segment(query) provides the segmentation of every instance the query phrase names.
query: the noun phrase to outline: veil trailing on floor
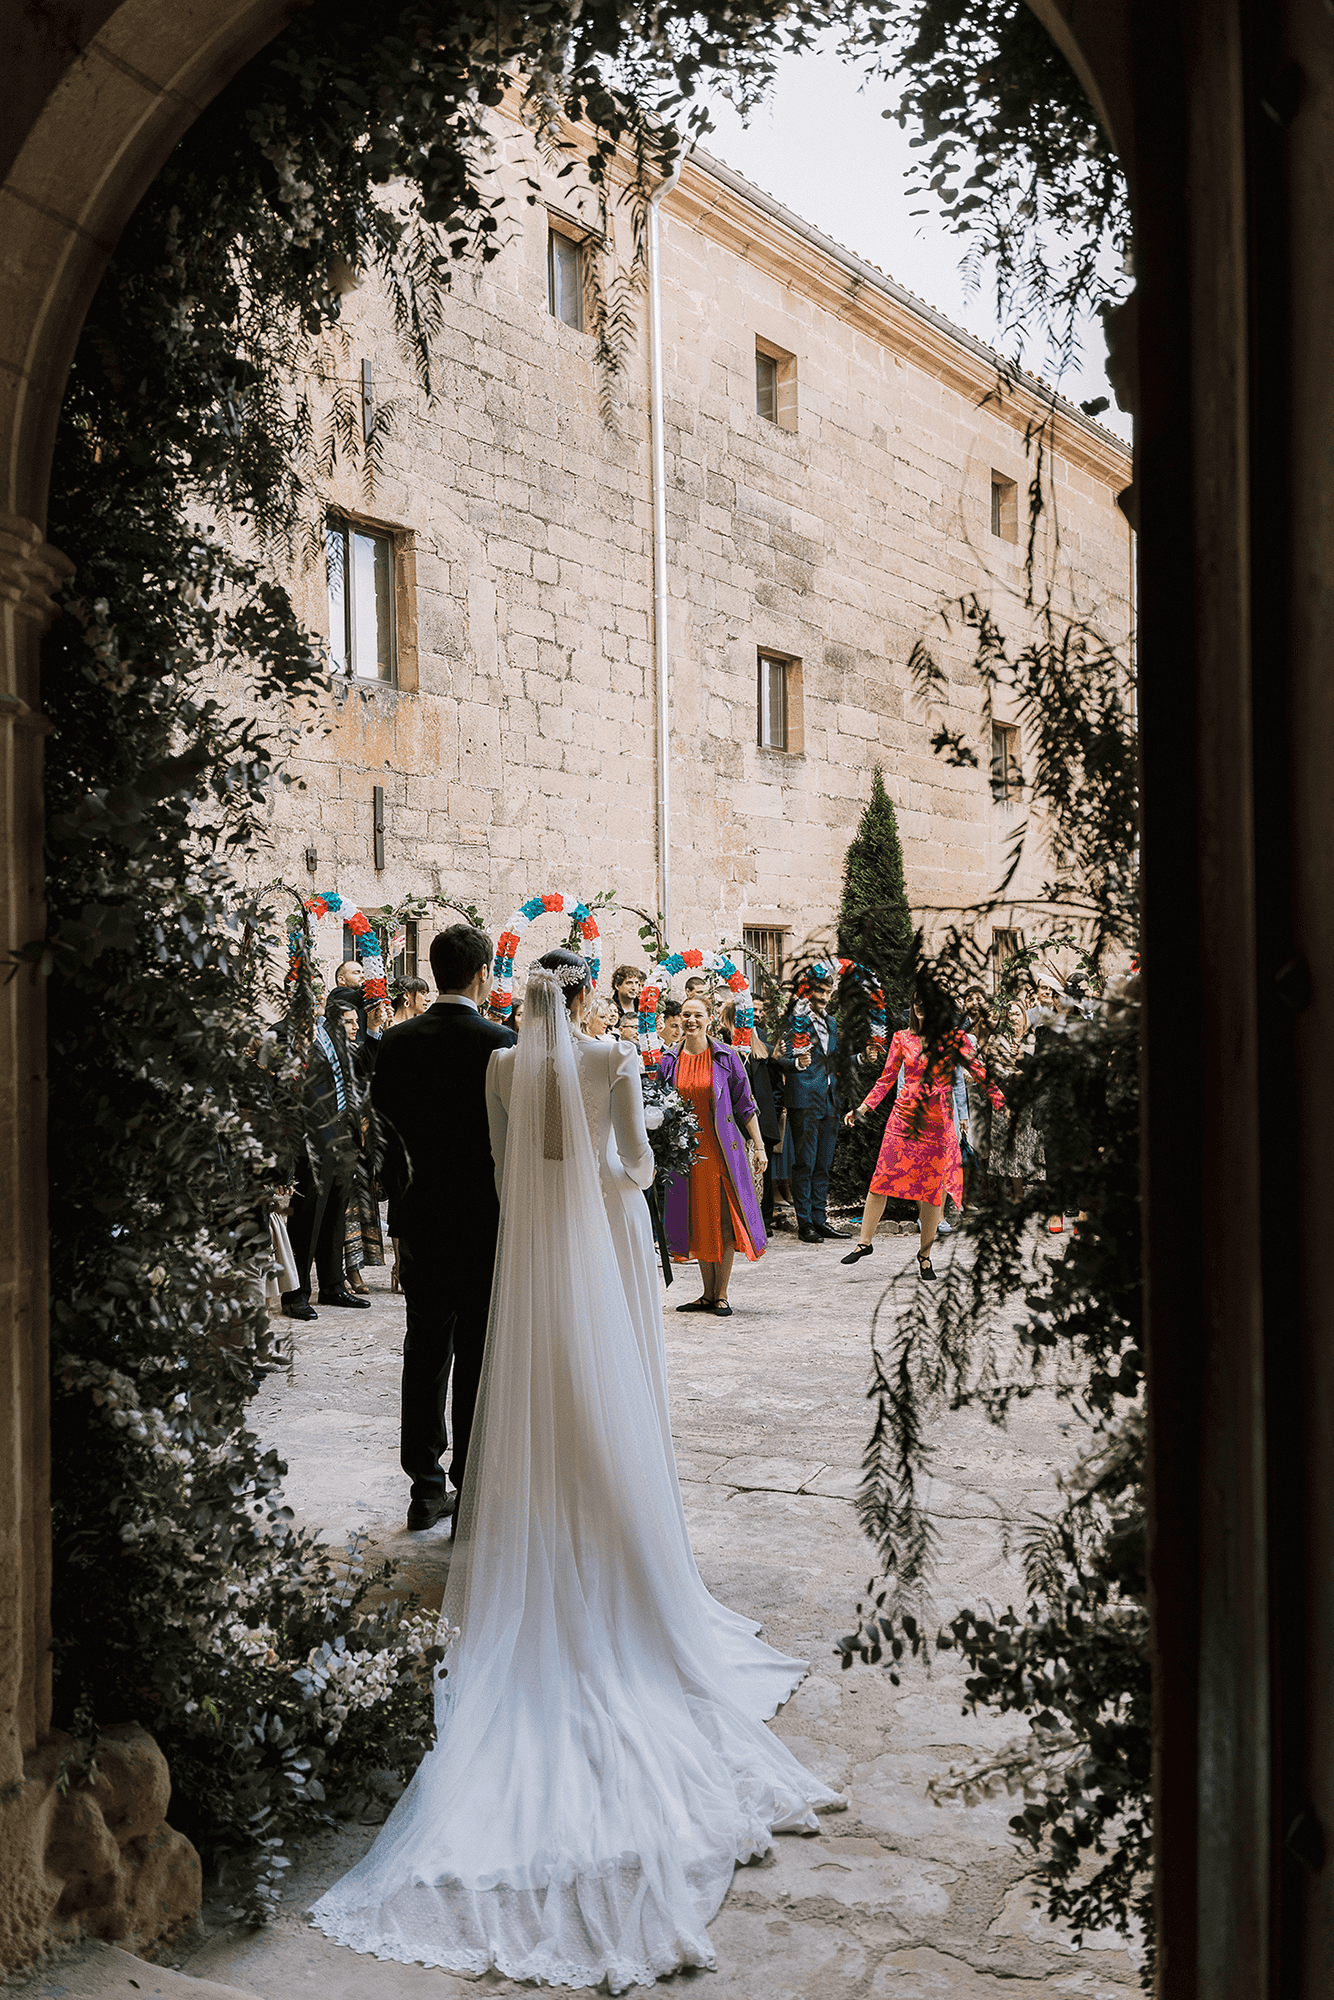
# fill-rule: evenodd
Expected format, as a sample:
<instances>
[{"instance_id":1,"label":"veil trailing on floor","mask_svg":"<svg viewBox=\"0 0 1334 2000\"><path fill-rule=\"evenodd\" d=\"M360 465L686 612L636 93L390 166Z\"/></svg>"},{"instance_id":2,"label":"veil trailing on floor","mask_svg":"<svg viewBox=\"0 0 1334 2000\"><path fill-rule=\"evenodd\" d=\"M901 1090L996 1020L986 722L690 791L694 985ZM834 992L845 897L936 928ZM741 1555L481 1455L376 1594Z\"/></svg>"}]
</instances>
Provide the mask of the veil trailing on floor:
<instances>
[{"instance_id":1,"label":"veil trailing on floor","mask_svg":"<svg viewBox=\"0 0 1334 2000\"><path fill-rule=\"evenodd\" d=\"M619 1277L561 984L540 969L528 979L523 1027L514 1062L490 1326L442 1616L457 1632L437 1694L438 1739L366 1857L315 1905L314 1920L330 1937L379 1957L575 1986L645 1984L681 1965L713 1965L707 1930L738 1863L768 1850L772 1830L815 1829L814 1806L838 1801L741 1705L680 1530L677 1485Z\"/></svg>"}]
</instances>

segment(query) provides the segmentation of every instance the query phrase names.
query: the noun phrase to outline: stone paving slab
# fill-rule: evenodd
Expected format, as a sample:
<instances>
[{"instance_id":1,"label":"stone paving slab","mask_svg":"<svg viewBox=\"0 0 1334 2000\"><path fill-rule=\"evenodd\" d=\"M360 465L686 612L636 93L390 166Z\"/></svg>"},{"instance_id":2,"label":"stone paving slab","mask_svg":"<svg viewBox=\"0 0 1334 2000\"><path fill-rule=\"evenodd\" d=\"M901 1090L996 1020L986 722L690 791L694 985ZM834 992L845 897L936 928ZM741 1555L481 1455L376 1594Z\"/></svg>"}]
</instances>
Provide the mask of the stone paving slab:
<instances>
[{"instance_id":1,"label":"stone paving slab","mask_svg":"<svg viewBox=\"0 0 1334 2000\"><path fill-rule=\"evenodd\" d=\"M712 1931L719 1969L662 1981L665 1991L704 1990L716 2000L1129 2000L1140 1991L1134 1961L1114 1938L1090 1940L1082 1952L1034 1906L1026 1855L1009 1834L1010 1801L933 1805L930 1779L1023 1733L1017 1719L966 1714L963 1668L952 1654L902 1669L898 1688L877 1668L841 1671L833 1647L875 1567L853 1506L871 1414L866 1401L869 1316L888 1287L914 1284L911 1243L878 1237L886 1253L845 1270L834 1245L808 1246L783 1235L760 1263L734 1272L730 1321L666 1313L672 1418L687 1517L702 1576L718 1597L762 1622L770 1642L812 1663L810 1675L771 1725L814 1772L846 1794L847 1808L811 1839L779 1838L768 1860L740 1869ZM451 1553L448 1527L410 1536L403 1527L406 1489L395 1464L402 1302L372 1270L372 1310L331 1315L299 1333L294 1374L269 1383L256 1404L256 1428L289 1458L288 1496L300 1519L337 1537L356 1526L372 1554L398 1557L429 1602L438 1603ZM931 1425L935 1459L926 1491L940 1537L933 1608L942 1619L962 1603L1004 1605L1021 1599L1023 1537L1056 1503L1055 1473L1074 1453L1066 1410L1040 1392L999 1432L974 1412L939 1413ZM312 1841L291 1872L280 1919L265 1933L218 1932L190 1956L188 1968L284 2000L460 2000L463 1993L518 1991L492 1974L480 1980L364 1959L331 1944L308 1926L302 1912L370 1844L375 1828L349 1826ZM666 1298L695 1295L686 1273Z\"/></svg>"},{"instance_id":2,"label":"stone paving slab","mask_svg":"<svg viewBox=\"0 0 1334 2000\"><path fill-rule=\"evenodd\" d=\"M169 1967L157 1966L105 1942L89 1940L74 1946L18 1978L0 1982L0 1988L16 2000L261 2000L256 1992L202 1978Z\"/></svg>"}]
</instances>

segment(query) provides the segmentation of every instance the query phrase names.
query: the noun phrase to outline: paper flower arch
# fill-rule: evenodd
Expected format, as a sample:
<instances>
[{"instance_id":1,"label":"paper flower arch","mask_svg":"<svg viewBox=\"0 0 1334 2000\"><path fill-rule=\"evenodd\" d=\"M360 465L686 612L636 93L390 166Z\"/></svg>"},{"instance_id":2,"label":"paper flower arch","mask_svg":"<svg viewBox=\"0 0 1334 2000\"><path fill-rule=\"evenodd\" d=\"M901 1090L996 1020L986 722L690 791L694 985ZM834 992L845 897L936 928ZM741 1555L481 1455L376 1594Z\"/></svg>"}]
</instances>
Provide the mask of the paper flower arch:
<instances>
[{"instance_id":1,"label":"paper flower arch","mask_svg":"<svg viewBox=\"0 0 1334 2000\"><path fill-rule=\"evenodd\" d=\"M644 1067L655 1067L662 1047L658 1029L658 1010L665 989L669 989L672 976L684 970L698 970L716 973L722 977L736 1001L735 1025L732 1034L733 1046L746 1049L751 1045L754 1015L751 991L746 975L725 955L692 950L670 955L650 972L648 981L639 996L639 1044Z\"/></svg>"},{"instance_id":2,"label":"paper flower arch","mask_svg":"<svg viewBox=\"0 0 1334 2000\"><path fill-rule=\"evenodd\" d=\"M595 987L600 973L600 960L596 950L600 930L587 906L575 897L559 892L530 898L511 916L497 941L494 978L489 1004L493 1010L507 1015L513 1004L514 954L533 921L547 913L566 914L579 929Z\"/></svg>"},{"instance_id":3,"label":"paper flower arch","mask_svg":"<svg viewBox=\"0 0 1334 2000\"><path fill-rule=\"evenodd\" d=\"M340 914L356 940L356 952L363 974L363 993L366 1000L372 1002L387 998L387 981L380 939L373 926L361 910L335 892L316 893L304 901L303 908L317 919ZM289 976L296 977L302 968L305 930L295 924L289 931Z\"/></svg>"},{"instance_id":4,"label":"paper flower arch","mask_svg":"<svg viewBox=\"0 0 1334 2000\"><path fill-rule=\"evenodd\" d=\"M849 958L838 958L832 964L817 962L801 977L796 990L793 1020L792 1049L794 1055L809 1051L811 1037L809 1000L810 982L819 979L841 979L851 974L858 978L866 990L870 1011L871 1042L880 1052L886 1048L887 1028L884 996L880 979L870 969Z\"/></svg>"}]
</instances>

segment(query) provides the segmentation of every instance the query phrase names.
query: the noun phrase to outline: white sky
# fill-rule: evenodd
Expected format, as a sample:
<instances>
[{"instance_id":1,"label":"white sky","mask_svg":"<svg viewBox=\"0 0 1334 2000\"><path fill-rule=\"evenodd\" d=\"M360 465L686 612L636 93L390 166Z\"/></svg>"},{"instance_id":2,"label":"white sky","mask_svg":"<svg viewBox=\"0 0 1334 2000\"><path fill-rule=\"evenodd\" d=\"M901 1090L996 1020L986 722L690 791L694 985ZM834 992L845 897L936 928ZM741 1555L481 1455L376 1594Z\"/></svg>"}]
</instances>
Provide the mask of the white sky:
<instances>
[{"instance_id":1,"label":"white sky","mask_svg":"<svg viewBox=\"0 0 1334 2000\"><path fill-rule=\"evenodd\" d=\"M770 98L752 114L748 128L725 99L702 92L717 129L702 142L706 149L825 234L878 267L963 328L992 345L1000 345L988 271L970 295L959 270L971 239L949 233L933 215L910 215L934 197L907 196L904 172L919 156L908 146L911 133L881 115L893 96L884 83L863 83L859 71L832 53L812 52L783 58ZM1103 369L1104 342L1100 322L1092 320L1081 333L1082 356L1056 385L1076 404L1111 392ZM1030 338L1022 363L1051 381L1054 367L1041 338ZM1112 402L1097 420L1129 441L1131 420Z\"/></svg>"}]
</instances>

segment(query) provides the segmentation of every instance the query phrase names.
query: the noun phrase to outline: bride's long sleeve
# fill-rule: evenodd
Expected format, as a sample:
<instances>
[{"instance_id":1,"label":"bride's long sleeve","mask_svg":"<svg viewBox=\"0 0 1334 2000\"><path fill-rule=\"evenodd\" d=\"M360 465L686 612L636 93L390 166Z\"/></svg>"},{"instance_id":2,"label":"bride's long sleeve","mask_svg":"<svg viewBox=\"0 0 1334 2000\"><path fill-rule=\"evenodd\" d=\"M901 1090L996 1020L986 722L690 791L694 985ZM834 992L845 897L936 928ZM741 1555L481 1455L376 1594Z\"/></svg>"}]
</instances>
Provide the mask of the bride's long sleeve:
<instances>
[{"instance_id":1,"label":"bride's long sleeve","mask_svg":"<svg viewBox=\"0 0 1334 2000\"><path fill-rule=\"evenodd\" d=\"M488 1062L485 1090L490 1146L493 1159L496 1191L499 1199L502 1186L509 1112L499 1089L499 1058L506 1051L496 1050Z\"/></svg>"},{"instance_id":2,"label":"bride's long sleeve","mask_svg":"<svg viewBox=\"0 0 1334 2000\"><path fill-rule=\"evenodd\" d=\"M625 1173L636 1186L646 1190L653 1180L654 1162L645 1127L638 1049L631 1043L617 1042L612 1056L611 1113L616 1149Z\"/></svg>"}]
</instances>

